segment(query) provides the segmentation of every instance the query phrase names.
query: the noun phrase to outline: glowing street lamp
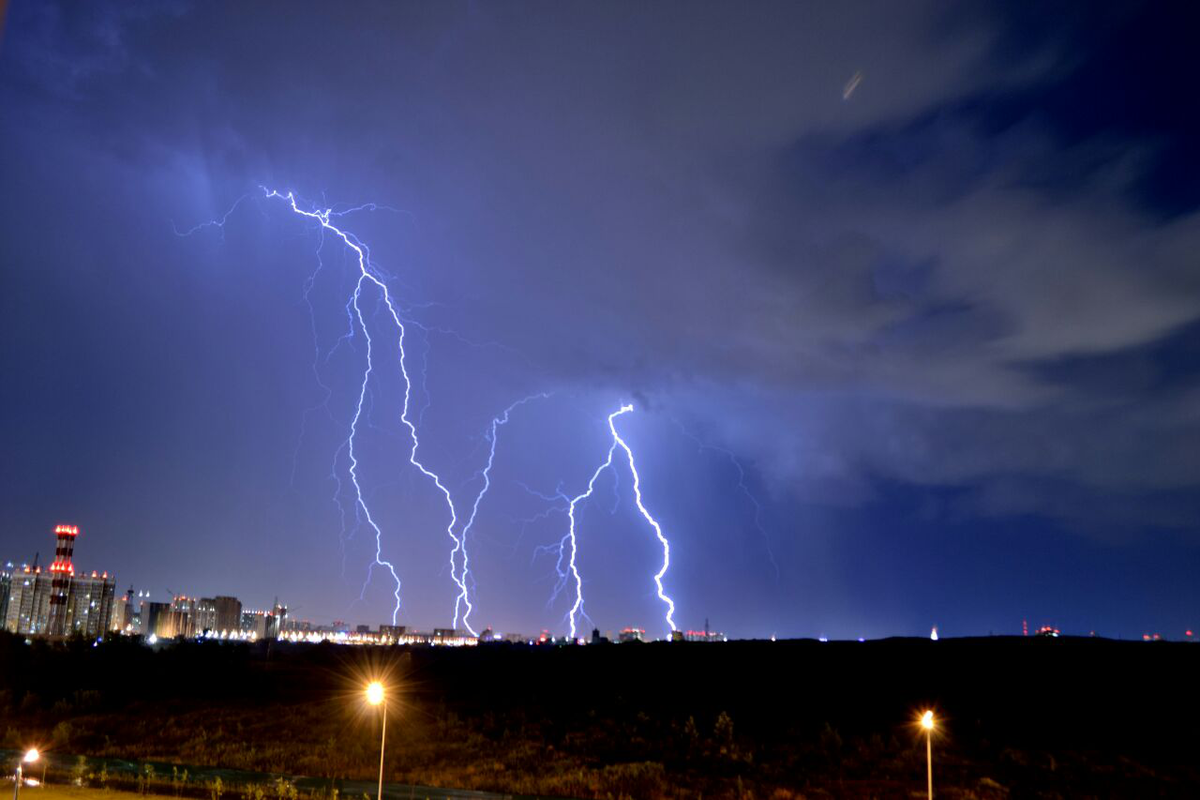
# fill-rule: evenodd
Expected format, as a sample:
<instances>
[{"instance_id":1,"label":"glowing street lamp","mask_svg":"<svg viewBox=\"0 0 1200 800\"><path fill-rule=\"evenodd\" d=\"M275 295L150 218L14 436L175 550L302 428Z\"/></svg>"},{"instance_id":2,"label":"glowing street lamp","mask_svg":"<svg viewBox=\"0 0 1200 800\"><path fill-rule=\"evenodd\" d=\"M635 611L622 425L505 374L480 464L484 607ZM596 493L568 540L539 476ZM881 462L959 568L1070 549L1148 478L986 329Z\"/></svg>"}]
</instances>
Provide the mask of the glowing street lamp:
<instances>
[{"instance_id":1,"label":"glowing street lamp","mask_svg":"<svg viewBox=\"0 0 1200 800\"><path fill-rule=\"evenodd\" d=\"M366 699L368 704L372 706L382 706L381 744L379 776L377 800L382 800L382 793L384 758L384 749L386 738L386 717L387 705L385 701L385 688L380 681L371 681L366 688Z\"/></svg>"},{"instance_id":2,"label":"glowing street lamp","mask_svg":"<svg viewBox=\"0 0 1200 800\"><path fill-rule=\"evenodd\" d=\"M932 761L931 738L934 727L934 719L932 710L926 710L922 715L920 719L920 723L926 734L927 750L927 776L928 798L932 800L933 796L932 769Z\"/></svg>"},{"instance_id":3,"label":"glowing street lamp","mask_svg":"<svg viewBox=\"0 0 1200 800\"><path fill-rule=\"evenodd\" d=\"M39 759L40 755L36 748L30 748L24 755L17 765L14 786L14 800L18 800L19 796L19 789L23 779L23 770L24 764L31 764L35 762Z\"/></svg>"}]
</instances>

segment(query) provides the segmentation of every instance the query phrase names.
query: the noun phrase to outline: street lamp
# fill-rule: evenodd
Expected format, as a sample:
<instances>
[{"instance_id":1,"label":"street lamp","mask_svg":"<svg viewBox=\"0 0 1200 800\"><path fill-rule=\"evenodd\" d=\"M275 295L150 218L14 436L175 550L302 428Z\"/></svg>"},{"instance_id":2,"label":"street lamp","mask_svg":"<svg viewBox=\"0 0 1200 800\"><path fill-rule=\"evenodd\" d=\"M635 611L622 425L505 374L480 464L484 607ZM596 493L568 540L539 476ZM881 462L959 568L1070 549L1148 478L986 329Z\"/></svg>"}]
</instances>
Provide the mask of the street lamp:
<instances>
[{"instance_id":1,"label":"street lamp","mask_svg":"<svg viewBox=\"0 0 1200 800\"><path fill-rule=\"evenodd\" d=\"M922 715L920 719L920 723L926 734L927 752L927 777L928 799L932 800L933 796L932 767L932 761L931 738L934 727L934 719L932 710L926 710Z\"/></svg>"},{"instance_id":2,"label":"street lamp","mask_svg":"<svg viewBox=\"0 0 1200 800\"><path fill-rule=\"evenodd\" d=\"M384 750L386 738L386 715L387 705L385 701L385 688L380 681L371 681L366 688L366 699L368 704L372 706L382 706L381 744L379 776L377 800L382 800L382 793L384 758Z\"/></svg>"},{"instance_id":3,"label":"street lamp","mask_svg":"<svg viewBox=\"0 0 1200 800\"><path fill-rule=\"evenodd\" d=\"M23 779L23 770L24 764L30 764L35 762L39 759L40 755L36 748L30 748L24 755L17 765L14 786L14 800L18 800L20 786Z\"/></svg>"}]
</instances>

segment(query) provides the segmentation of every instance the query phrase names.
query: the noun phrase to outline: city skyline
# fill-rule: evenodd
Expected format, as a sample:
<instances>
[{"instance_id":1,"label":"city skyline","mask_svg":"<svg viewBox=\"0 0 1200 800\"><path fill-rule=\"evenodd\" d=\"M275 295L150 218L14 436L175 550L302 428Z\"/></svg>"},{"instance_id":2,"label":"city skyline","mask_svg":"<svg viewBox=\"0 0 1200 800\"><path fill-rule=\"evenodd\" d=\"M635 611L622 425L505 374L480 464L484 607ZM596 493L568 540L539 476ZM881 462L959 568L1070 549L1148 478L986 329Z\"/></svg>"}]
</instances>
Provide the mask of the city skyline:
<instances>
[{"instance_id":1,"label":"city skyline","mask_svg":"<svg viewBox=\"0 0 1200 800\"><path fill-rule=\"evenodd\" d=\"M49 615L50 582L62 551L60 546L55 563L44 570L38 563L40 552L31 563L0 562L0 629L39 635L88 635L99 637L107 633L174 638L257 638L281 636L297 641L329 641L361 644L426 644L443 639L456 642L500 640L524 643L567 641L595 641L604 627L604 641L644 641L647 629L623 623L624 627L597 626L589 637L584 630L574 639L546 628L530 633L512 630L494 631L490 625L475 633L461 627L439 628L435 624L399 626L385 622L365 623L337 618L317 621L288 616L288 608L276 595L271 605L257 609L244 606L238 597L218 594L210 597L164 589L165 602L151 599L157 593L130 585L122 595L116 584L116 573L105 570L80 571L81 587L70 587L72 619L79 617L78 608L91 598L93 584L103 589L92 609L97 609L91 628L84 611L84 623L67 624L67 629L57 630ZM678 629L673 636L651 637L669 640L679 635L686 641L729 641L725 632L712 631L707 617L702 630ZM1145 641L1194 641L1194 629L1163 632L1151 625L1139 637ZM988 630L987 635L1030 636L1029 619L1022 619L1017 630ZM1042 619L1031 635L1060 636L1065 632ZM56 534L69 529L72 539L80 534L80 526L59 524L53 528ZM26 600L22 606L20 586L14 591L14 582L23 577ZM1065 635L1096 636L1095 631L1066 631ZM956 636L970 637L984 635L979 631L957 631ZM65 569L75 578L75 570L68 553ZM935 624L929 636L935 641L940 638ZM828 642L829 637L823 634L813 638ZM864 642L865 637L844 636ZM1119 633L1107 638L1123 638Z\"/></svg>"},{"instance_id":2,"label":"city skyline","mask_svg":"<svg viewBox=\"0 0 1200 800\"><path fill-rule=\"evenodd\" d=\"M0 305L0 555L28 559L47 527L68 519L85 531L90 562L114 566L124 586L192 588L270 608L278 596L296 617L440 628L515 630L699 630L708 618L734 637L833 638L1017 633L1022 624L1125 638L1177 636L1200 625L1199 298L1193 256L1200 244L1200 125L1164 77L1193 73L1181 16L1129 3L1067 5L1078 25L993 1L965 12L935 4L699 6L685 25L663 5L618 15L576 4L540 16L466 4L390 7L367 29L320 5L303 14L207 7L17 4L7 10L0 50L1 122Z\"/></svg>"}]
</instances>

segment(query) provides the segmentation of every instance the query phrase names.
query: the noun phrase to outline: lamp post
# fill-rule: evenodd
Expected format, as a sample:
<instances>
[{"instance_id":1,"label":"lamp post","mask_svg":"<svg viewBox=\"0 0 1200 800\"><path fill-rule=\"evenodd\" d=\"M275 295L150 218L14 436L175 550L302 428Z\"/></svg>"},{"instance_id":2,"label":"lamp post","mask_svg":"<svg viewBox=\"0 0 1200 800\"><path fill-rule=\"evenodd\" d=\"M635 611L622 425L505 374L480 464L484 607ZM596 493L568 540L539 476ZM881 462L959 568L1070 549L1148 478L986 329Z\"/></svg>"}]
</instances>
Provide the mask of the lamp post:
<instances>
[{"instance_id":1,"label":"lamp post","mask_svg":"<svg viewBox=\"0 0 1200 800\"><path fill-rule=\"evenodd\" d=\"M22 759L18 762L15 776L13 800L18 800L19 796L19 790L23 777L23 770L24 764L36 762L39 758L39 751L35 748L30 748L24 755Z\"/></svg>"},{"instance_id":2,"label":"lamp post","mask_svg":"<svg viewBox=\"0 0 1200 800\"><path fill-rule=\"evenodd\" d=\"M927 752L927 779L928 799L932 800L933 796L932 767L932 761L931 738L934 727L933 711L927 710L921 716L920 723L926 734Z\"/></svg>"},{"instance_id":3,"label":"lamp post","mask_svg":"<svg viewBox=\"0 0 1200 800\"><path fill-rule=\"evenodd\" d=\"M382 800L382 794L384 759L386 736L386 716L387 706L385 700L385 689L382 683L378 681L372 681L366 688L366 698L369 705L376 706L382 706L381 743L379 776L377 800Z\"/></svg>"}]
</instances>

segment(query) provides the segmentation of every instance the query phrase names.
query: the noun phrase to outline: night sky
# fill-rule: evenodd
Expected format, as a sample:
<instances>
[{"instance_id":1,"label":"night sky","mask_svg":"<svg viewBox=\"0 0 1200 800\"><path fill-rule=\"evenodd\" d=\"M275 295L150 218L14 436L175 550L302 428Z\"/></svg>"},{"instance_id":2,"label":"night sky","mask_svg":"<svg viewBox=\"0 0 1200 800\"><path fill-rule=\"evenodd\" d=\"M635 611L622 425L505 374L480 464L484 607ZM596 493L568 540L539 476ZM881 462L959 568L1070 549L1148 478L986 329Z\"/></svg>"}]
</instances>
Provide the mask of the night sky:
<instances>
[{"instance_id":1,"label":"night sky","mask_svg":"<svg viewBox=\"0 0 1200 800\"><path fill-rule=\"evenodd\" d=\"M513 401L542 392L500 426L491 483L469 540L476 628L563 632L568 593L553 601L556 544L568 524L554 493L581 493L610 446L605 416L630 401L618 427L637 457L645 503L673 545L665 582L681 628L712 627L737 636L859 636L1020 633L1022 619L1084 634L1179 637L1200 622L1200 113L1194 3L987 3L147 3L10 3L0 65L0 560L51 559L54 523L79 524L76 564L154 593L233 594L256 607L280 598L300 618L380 624L391 619L392 579L378 569L364 591L375 538L355 520L344 448L366 357L364 332L346 317L357 268L349 251L258 186L296 192L304 208L378 205L337 219L367 245L409 323L406 344L421 459L444 478L462 515L479 489L490 421ZM376 292L364 291L361 308L378 349L357 440L361 486L403 585L400 624L449 627L453 606L446 504L409 463L396 339ZM602 631L636 625L662 636L665 624L653 583L662 550L635 506L628 467L618 461L577 515L586 612Z\"/></svg>"}]
</instances>

